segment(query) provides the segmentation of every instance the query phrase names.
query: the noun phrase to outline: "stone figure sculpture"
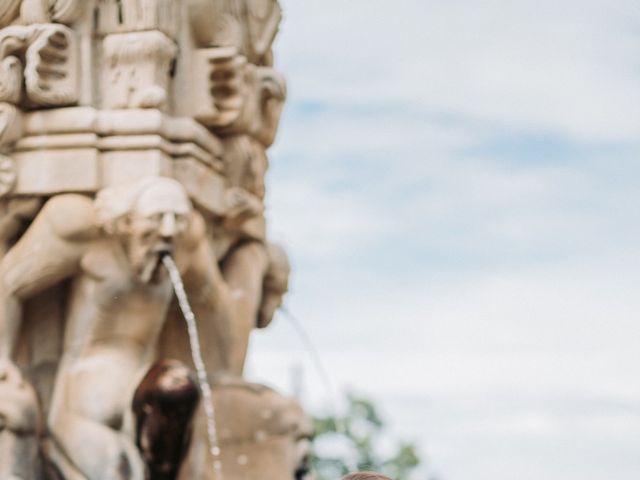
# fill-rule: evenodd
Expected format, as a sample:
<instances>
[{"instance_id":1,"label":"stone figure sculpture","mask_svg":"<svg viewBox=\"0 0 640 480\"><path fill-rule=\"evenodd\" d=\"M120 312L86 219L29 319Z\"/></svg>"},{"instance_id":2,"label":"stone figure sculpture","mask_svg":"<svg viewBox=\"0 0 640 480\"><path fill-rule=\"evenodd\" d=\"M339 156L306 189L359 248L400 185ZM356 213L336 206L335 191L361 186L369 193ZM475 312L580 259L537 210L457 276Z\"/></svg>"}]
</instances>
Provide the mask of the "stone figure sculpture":
<instances>
[{"instance_id":1,"label":"stone figure sculpture","mask_svg":"<svg viewBox=\"0 0 640 480\"><path fill-rule=\"evenodd\" d=\"M0 312L0 358L8 359L12 353L20 323L20 308L28 298L57 283L72 277L63 354L53 394L48 426L57 444L73 466L87 478L143 478L143 467L130 435L123 433L127 426L128 401L153 357L152 353L173 294L166 275L160 266L161 256L171 253L187 277L198 279L192 283L209 292L207 300L209 307L219 303L218 281L209 277L212 270L205 267L215 261L209 255L202 222L192 210L191 204L182 186L174 180L159 177L140 181L132 185L107 189L98 193L96 200L73 194L56 196L46 203L28 230L0 263L0 299L4 307ZM193 297L204 295L196 290ZM58 465L63 472L68 466Z\"/></svg>"},{"instance_id":2,"label":"stone figure sculpture","mask_svg":"<svg viewBox=\"0 0 640 480\"><path fill-rule=\"evenodd\" d=\"M7 365L0 374L0 479L31 479L36 477L39 460L38 439L40 431L39 410L35 392L16 367L11 365Z\"/></svg>"},{"instance_id":3,"label":"stone figure sculpture","mask_svg":"<svg viewBox=\"0 0 640 480\"><path fill-rule=\"evenodd\" d=\"M255 477L293 479L303 468L310 432L307 419L296 403L242 378L252 330L268 326L288 289L289 261L284 250L268 242L264 214L265 174L269 164L267 150L274 140L286 95L285 80L274 67L272 44L282 16L277 0L5 0L0 3L0 480L214 479L204 415L190 370L195 368L187 332L161 259L168 254L174 259L196 316L203 358L219 409L216 419L227 432L220 440L224 480L246 480L247 468L239 468L233 439L243 439L242 453ZM250 436L230 419L250 418L260 434ZM259 412L268 410L280 420L259 426Z\"/></svg>"}]
</instances>

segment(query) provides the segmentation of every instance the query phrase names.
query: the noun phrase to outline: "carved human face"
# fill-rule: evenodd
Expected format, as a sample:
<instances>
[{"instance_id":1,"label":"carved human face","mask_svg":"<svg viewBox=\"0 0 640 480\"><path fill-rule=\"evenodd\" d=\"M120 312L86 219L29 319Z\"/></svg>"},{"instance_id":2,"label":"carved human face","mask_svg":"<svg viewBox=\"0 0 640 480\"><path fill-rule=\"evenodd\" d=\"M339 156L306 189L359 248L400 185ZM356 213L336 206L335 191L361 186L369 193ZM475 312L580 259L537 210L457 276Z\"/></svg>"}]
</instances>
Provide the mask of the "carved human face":
<instances>
[{"instance_id":1,"label":"carved human face","mask_svg":"<svg viewBox=\"0 0 640 480\"><path fill-rule=\"evenodd\" d=\"M265 282L262 299L258 314L257 325L258 328L264 328L270 324L276 311L282 304L283 298L288 290L288 284L289 270L288 266L279 266L279 268L272 270Z\"/></svg>"},{"instance_id":2,"label":"carved human face","mask_svg":"<svg viewBox=\"0 0 640 480\"><path fill-rule=\"evenodd\" d=\"M191 204L185 192L180 186L164 183L149 187L141 194L128 218L122 237L127 256L136 277L145 284L161 278L161 260L163 255L172 253L176 244L183 236L188 227L191 210Z\"/></svg>"}]
</instances>

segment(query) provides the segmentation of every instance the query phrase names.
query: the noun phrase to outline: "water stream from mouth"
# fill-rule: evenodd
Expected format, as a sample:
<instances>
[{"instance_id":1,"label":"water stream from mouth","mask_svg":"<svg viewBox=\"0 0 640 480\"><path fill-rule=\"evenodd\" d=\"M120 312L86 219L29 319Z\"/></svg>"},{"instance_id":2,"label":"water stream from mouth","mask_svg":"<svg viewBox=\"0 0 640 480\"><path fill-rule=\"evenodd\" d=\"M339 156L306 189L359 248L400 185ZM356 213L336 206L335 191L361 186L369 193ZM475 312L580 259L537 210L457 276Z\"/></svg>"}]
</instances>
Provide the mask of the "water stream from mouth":
<instances>
[{"instance_id":1,"label":"water stream from mouth","mask_svg":"<svg viewBox=\"0 0 640 480\"><path fill-rule=\"evenodd\" d=\"M191 351L193 362L196 369L197 376L202 396L207 422L207 431L210 449L213 460L214 479L222 480L222 464L220 458L220 451L218 440L215 416L215 409L213 401L211 388L201 352L199 335L195 316L192 310L178 269L173 259L170 255L163 255L162 261L169 274L174 290L187 325Z\"/></svg>"}]
</instances>

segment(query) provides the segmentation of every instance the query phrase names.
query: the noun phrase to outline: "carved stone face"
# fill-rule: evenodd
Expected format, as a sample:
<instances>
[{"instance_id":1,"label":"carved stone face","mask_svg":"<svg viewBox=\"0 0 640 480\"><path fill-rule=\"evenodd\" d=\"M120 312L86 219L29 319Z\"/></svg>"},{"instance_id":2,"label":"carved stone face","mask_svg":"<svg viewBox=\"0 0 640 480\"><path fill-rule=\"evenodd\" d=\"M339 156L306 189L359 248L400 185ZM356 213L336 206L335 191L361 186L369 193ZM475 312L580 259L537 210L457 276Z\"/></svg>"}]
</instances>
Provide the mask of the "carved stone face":
<instances>
[{"instance_id":1,"label":"carved stone face","mask_svg":"<svg viewBox=\"0 0 640 480\"><path fill-rule=\"evenodd\" d=\"M271 244L270 251L271 263L263 284L263 294L258 314L257 325L258 328L264 328L270 324L276 311L282 304L283 298L288 290L290 267L286 253L279 247Z\"/></svg>"},{"instance_id":2,"label":"carved stone face","mask_svg":"<svg viewBox=\"0 0 640 480\"><path fill-rule=\"evenodd\" d=\"M282 301L286 290L272 290L264 292L258 315L257 326L259 328L265 328L270 324L278 308L282 305Z\"/></svg>"},{"instance_id":3,"label":"carved stone face","mask_svg":"<svg viewBox=\"0 0 640 480\"><path fill-rule=\"evenodd\" d=\"M131 213L127 216L125 225L119 231L129 262L137 279L144 283L156 281L161 278L161 259L163 255L172 253L176 244L188 229L191 210L191 204L185 192L179 185L163 182L149 187L138 198Z\"/></svg>"}]
</instances>

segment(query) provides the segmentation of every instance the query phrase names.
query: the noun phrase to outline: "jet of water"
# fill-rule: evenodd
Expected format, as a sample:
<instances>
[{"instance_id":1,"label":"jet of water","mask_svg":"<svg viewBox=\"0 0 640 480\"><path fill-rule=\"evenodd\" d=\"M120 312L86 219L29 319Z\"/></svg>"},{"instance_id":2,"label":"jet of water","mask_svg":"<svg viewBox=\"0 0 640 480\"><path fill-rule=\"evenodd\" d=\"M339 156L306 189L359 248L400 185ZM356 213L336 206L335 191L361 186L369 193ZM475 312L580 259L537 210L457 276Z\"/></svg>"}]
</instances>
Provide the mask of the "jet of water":
<instances>
[{"instance_id":1,"label":"jet of water","mask_svg":"<svg viewBox=\"0 0 640 480\"><path fill-rule=\"evenodd\" d=\"M178 269L174 261L170 255L163 255L162 261L169 274L181 310L186 321L189 338L192 357L194 363L201 392L207 421L207 431L210 449L213 460L214 478L222 480L222 464L220 458L220 450L218 442L215 414L215 409L212 397L212 393L203 359L201 353L200 342L196 319L191 307Z\"/></svg>"},{"instance_id":2,"label":"jet of water","mask_svg":"<svg viewBox=\"0 0 640 480\"><path fill-rule=\"evenodd\" d=\"M327 369L325 367L322 358L310 336L305 329L300 321L285 307L281 305L280 310L289 321L304 344L308 353L323 384L327 396L327 400L335 422L336 433L347 436L347 427L342 416L338 413L336 390ZM350 458L347 462L350 471L357 471L357 463Z\"/></svg>"}]
</instances>

